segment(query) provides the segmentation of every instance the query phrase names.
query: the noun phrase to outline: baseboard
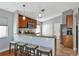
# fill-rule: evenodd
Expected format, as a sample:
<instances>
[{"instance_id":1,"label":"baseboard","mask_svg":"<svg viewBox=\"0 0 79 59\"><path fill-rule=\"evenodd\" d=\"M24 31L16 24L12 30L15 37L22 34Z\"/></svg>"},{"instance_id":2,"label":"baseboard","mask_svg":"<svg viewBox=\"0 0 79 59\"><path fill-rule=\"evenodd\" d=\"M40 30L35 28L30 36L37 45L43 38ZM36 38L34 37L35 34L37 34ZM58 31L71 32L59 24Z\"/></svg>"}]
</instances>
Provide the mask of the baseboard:
<instances>
[{"instance_id":1,"label":"baseboard","mask_svg":"<svg viewBox=\"0 0 79 59\"><path fill-rule=\"evenodd\" d=\"M8 50L9 50L9 48L5 48L5 49L0 50L0 53L5 51Z\"/></svg>"}]
</instances>

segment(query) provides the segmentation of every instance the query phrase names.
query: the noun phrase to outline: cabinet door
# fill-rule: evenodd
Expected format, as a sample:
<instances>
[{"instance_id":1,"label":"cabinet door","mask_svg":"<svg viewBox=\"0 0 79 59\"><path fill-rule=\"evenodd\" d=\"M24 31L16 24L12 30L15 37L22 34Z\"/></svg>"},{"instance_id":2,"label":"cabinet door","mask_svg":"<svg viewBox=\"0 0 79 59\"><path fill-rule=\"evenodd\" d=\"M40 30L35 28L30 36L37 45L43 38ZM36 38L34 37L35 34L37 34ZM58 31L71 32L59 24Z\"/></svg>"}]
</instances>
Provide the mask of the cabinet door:
<instances>
[{"instance_id":1,"label":"cabinet door","mask_svg":"<svg viewBox=\"0 0 79 59\"><path fill-rule=\"evenodd\" d=\"M23 20L22 16L23 17L24 16L19 15L19 28L23 28L27 27L27 20Z\"/></svg>"},{"instance_id":2,"label":"cabinet door","mask_svg":"<svg viewBox=\"0 0 79 59\"><path fill-rule=\"evenodd\" d=\"M66 18L66 24L68 28L72 28L73 26L73 15L67 15Z\"/></svg>"},{"instance_id":3,"label":"cabinet door","mask_svg":"<svg viewBox=\"0 0 79 59\"><path fill-rule=\"evenodd\" d=\"M23 21L23 16L21 15L18 16L19 24L18 22L19 28L24 28L28 27L28 24L32 24L33 27L31 28L36 28L37 24L37 21L33 19L26 17L25 21L24 19Z\"/></svg>"},{"instance_id":4,"label":"cabinet door","mask_svg":"<svg viewBox=\"0 0 79 59\"><path fill-rule=\"evenodd\" d=\"M73 48L73 39L72 35L65 35L67 36L63 36L63 45L68 48Z\"/></svg>"}]
</instances>

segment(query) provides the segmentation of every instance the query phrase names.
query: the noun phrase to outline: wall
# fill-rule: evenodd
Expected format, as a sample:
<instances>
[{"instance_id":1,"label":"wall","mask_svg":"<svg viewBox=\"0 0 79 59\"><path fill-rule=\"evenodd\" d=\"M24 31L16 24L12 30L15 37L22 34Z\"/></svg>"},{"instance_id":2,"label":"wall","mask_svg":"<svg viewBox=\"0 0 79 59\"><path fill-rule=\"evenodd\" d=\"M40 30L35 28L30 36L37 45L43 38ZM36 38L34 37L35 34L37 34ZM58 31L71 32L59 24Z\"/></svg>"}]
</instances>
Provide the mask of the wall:
<instances>
[{"instance_id":1,"label":"wall","mask_svg":"<svg viewBox=\"0 0 79 59\"><path fill-rule=\"evenodd\" d=\"M58 16L54 18L53 19L47 20L47 21L43 22L43 24L42 24L42 35L47 35L47 36L50 35L52 36L55 35L56 33L59 33L59 34L56 35L59 37L60 36L60 27L59 26L60 26L60 24L62 24L62 15ZM58 29L59 31L56 32L55 29ZM45 27L47 25L47 27ZM47 33L47 31L49 32ZM46 33L45 32L46 31ZM57 24L57 25L56 24ZM49 33L49 34L48 34Z\"/></svg>"},{"instance_id":2,"label":"wall","mask_svg":"<svg viewBox=\"0 0 79 59\"><path fill-rule=\"evenodd\" d=\"M77 10L77 19L78 31L78 56L79 54L79 8L75 9Z\"/></svg>"},{"instance_id":3,"label":"wall","mask_svg":"<svg viewBox=\"0 0 79 59\"><path fill-rule=\"evenodd\" d=\"M51 23L55 24L56 23L62 23L62 15L55 17L46 21L43 22L44 24L47 23L45 24L49 23L47 24Z\"/></svg>"},{"instance_id":4,"label":"wall","mask_svg":"<svg viewBox=\"0 0 79 59\"><path fill-rule=\"evenodd\" d=\"M14 34L18 33L18 11L15 11L14 14L13 26L13 34L16 35Z\"/></svg>"},{"instance_id":5,"label":"wall","mask_svg":"<svg viewBox=\"0 0 79 59\"><path fill-rule=\"evenodd\" d=\"M0 25L8 25L8 37L2 38L0 38L0 52L5 50L8 49L9 43L13 38L13 13L6 11L2 9L0 9Z\"/></svg>"},{"instance_id":6,"label":"wall","mask_svg":"<svg viewBox=\"0 0 79 59\"><path fill-rule=\"evenodd\" d=\"M74 50L77 50L79 52L79 48L77 48L79 45L78 45L78 41L79 41L78 39L78 34L77 34L78 32L76 30L79 30L76 27L78 25L78 21L77 21L79 19L79 17L78 17L78 8L75 8L73 13L73 45L74 45ZM77 41L78 40L78 41Z\"/></svg>"},{"instance_id":7,"label":"wall","mask_svg":"<svg viewBox=\"0 0 79 59\"><path fill-rule=\"evenodd\" d=\"M73 17L73 49L76 50L76 15L74 10Z\"/></svg>"}]
</instances>

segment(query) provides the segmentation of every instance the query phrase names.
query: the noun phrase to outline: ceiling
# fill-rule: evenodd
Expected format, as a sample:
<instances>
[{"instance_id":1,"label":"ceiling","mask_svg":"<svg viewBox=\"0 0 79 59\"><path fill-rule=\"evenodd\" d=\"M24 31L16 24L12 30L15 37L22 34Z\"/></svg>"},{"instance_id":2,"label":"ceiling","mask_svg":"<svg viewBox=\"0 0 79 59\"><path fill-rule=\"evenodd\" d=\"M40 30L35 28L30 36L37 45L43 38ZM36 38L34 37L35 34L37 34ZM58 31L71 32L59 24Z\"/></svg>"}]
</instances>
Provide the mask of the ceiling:
<instances>
[{"instance_id":1,"label":"ceiling","mask_svg":"<svg viewBox=\"0 0 79 59\"><path fill-rule=\"evenodd\" d=\"M34 19L36 19L40 21L42 21L42 22L57 16L61 15L62 13L63 12L69 9L73 9L79 7L79 2L40 2L42 3L38 2L0 2L0 8L4 9L11 12L14 12L18 10L19 12L19 13L23 14L24 12L23 6L21 5L25 4L26 6L25 11L26 9L25 15ZM45 9L45 13L44 11L42 15L44 16L42 18L38 18L39 10L42 10L40 9Z\"/></svg>"}]
</instances>

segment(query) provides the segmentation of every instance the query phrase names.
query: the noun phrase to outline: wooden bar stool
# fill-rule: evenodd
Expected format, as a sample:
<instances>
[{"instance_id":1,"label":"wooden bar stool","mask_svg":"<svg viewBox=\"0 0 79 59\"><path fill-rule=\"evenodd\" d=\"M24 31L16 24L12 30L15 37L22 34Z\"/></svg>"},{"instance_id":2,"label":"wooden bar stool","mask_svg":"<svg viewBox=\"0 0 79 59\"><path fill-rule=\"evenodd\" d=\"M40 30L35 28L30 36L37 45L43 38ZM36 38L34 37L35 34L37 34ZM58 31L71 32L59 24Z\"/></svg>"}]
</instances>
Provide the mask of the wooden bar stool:
<instances>
[{"instance_id":1,"label":"wooden bar stool","mask_svg":"<svg viewBox=\"0 0 79 59\"><path fill-rule=\"evenodd\" d=\"M29 44L27 45L26 46L26 53L27 51L29 55L33 55L31 54L35 55L35 50L38 46L33 44Z\"/></svg>"},{"instance_id":2,"label":"wooden bar stool","mask_svg":"<svg viewBox=\"0 0 79 59\"><path fill-rule=\"evenodd\" d=\"M11 51L12 46L14 46L14 50L13 48L14 51L15 56L16 54L16 50L17 46L16 48L17 42L15 41L10 41L9 48L9 54L10 54L12 50Z\"/></svg>"},{"instance_id":3,"label":"wooden bar stool","mask_svg":"<svg viewBox=\"0 0 79 59\"><path fill-rule=\"evenodd\" d=\"M17 45L17 52L18 52L20 56L24 56L24 50L26 43L22 42L18 42Z\"/></svg>"},{"instance_id":4,"label":"wooden bar stool","mask_svg":"<svg viewBox=\"0 0 79 59\"><path fill-rule=\"evenodd\" d=\"M52 49L50 48L45 47L41 46L40 45L37 49L37 55L40 56L43 54L45 54L49 56L51 55L52 57Z\"/></svg>"}]
</instances>

